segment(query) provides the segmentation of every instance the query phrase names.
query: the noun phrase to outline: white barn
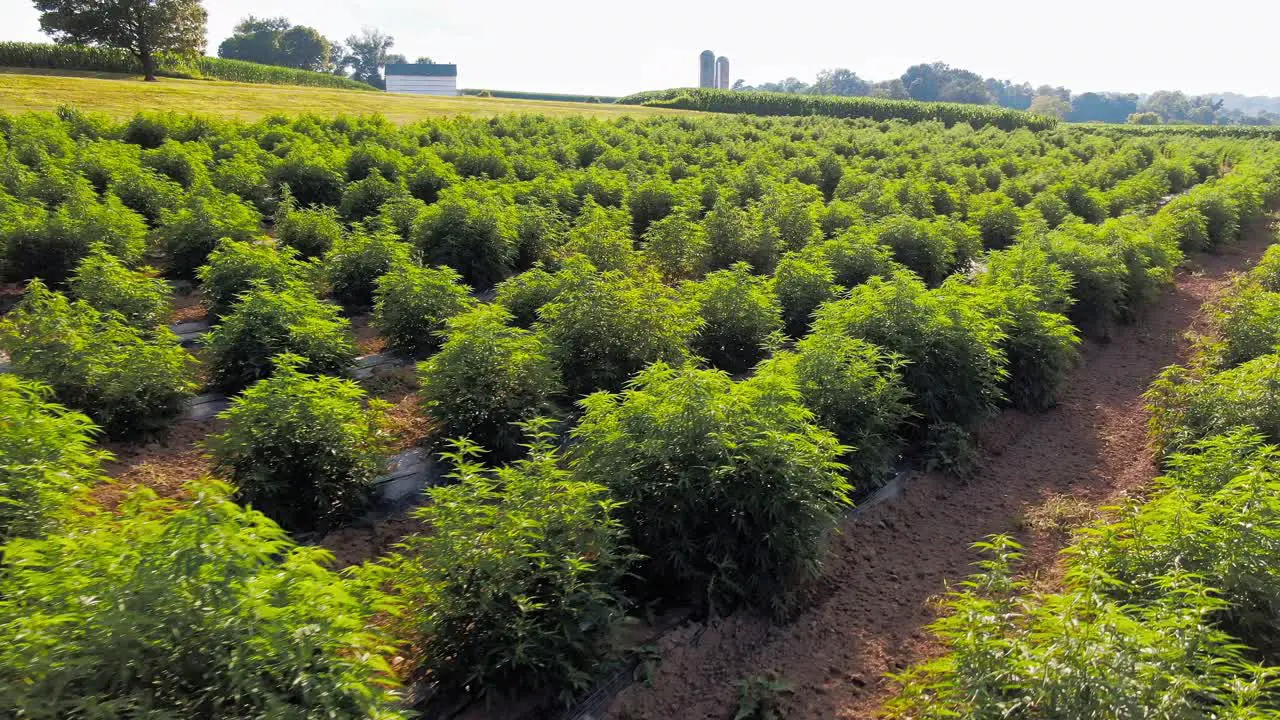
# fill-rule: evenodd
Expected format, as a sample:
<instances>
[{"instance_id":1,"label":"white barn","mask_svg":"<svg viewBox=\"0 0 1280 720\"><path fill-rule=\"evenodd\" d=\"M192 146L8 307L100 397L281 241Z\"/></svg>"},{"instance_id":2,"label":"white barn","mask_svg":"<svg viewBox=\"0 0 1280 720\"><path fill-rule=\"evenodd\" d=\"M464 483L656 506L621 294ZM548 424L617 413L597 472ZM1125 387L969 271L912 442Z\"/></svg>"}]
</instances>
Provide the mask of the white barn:
<instances>
[{"instance_id":1,"label":"white barn","mask_svg":"<svg viewBox=\"0 0 1280 720\"><path fill-rule=\"evenodd\" d=\"M386 91L396 93L404 93L424 95L451 96L457 95L457 64L387 64L385 70Z\"/></svg>"}]
</instances>

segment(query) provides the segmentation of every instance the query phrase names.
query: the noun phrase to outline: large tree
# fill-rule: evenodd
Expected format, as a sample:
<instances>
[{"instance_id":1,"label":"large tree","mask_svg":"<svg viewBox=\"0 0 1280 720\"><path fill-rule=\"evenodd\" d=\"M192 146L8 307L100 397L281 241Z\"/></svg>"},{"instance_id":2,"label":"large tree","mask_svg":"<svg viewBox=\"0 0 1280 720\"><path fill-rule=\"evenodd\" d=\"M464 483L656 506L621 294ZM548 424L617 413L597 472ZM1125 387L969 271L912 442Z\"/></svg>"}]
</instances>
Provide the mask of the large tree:
<instances>
[{"instance_id":1,"label":"large tree","mask_svg":"<svg viewBox=\"0 0 1280 720\"><path fill-rule=\"evenodd\" d=\"M815 84L809 88L809 92L816 95L855 96L863 96L868 95L871 89L871 84L859 77L853 71L843 68L824 70L818 73Z\"/></svg>"},{"instance_id":2,"label":"large tree","mask_svg":"<svg viewBox=\"0 0 1280 720\"><path fill-rule=\"evenodd\" d=\"M316 71L325 71L333 68L332 43L313 28L293 24L286 18L260 18L249 15L237 25L233 35L220 44L218 51L220 57Z\"/></svg>"},{"instance_id":3,"label":"large tree","mask_svg":"<svg viewBox=\"0 0 1280 720\"><path fill-rule=\"evenodd\" d=\"M40 19L41 29L59 43L107 46L126 50L140 60L147 81L156 81L156 53L168 51L186 54L198 54L204 52L207 14L199 0L35 0L35 8L42 13Z\"/></svg>"},{"instance_id":4,"label":"large tree","mask_svg":"<svg viewBox=\"0 0 1280 720\"><path fill-rule=\"evenodd\" d=\"M386 88L381 69L387 64L389 58L398 60L404 56L392 56L390 50L394 44L393 37L374 28L364 28L360 35L353 35L347 38L346 43L348 53L344 63L351 67L353 79L381 88Z\"/></svg>"}]
</instances>

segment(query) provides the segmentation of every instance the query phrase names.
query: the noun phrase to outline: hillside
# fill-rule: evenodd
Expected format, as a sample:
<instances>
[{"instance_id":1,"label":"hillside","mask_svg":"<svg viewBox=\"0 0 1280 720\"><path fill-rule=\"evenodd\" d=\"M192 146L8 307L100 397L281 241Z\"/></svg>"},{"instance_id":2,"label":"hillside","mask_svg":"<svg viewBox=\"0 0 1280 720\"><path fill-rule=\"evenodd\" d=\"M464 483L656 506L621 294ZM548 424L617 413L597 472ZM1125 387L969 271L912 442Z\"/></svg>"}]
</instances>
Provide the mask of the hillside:
<instances>
[{"instance_id":1,"label":"hillside","mask_svg":"<svg viewBox=\"0 0 1280 720\"><path fill-rule=\"evenodd\" d=\"M488 116L509 113L534 113L556 116L616 117L626 115L673 114L681 111L660 108L612 106L582 103L471 97L425 97L324 88L236 83L219 81L166 79L156 83L144 83L139 76L104 73L69 73L0 67L0 112L49 111L66 104L90 111L102 112L117 118L128 117L140 110L195 112L251 121L273 113L360 114L379 114L394 122L409 122L430 116L453 115Z\"/></svg>"}]
</instances>

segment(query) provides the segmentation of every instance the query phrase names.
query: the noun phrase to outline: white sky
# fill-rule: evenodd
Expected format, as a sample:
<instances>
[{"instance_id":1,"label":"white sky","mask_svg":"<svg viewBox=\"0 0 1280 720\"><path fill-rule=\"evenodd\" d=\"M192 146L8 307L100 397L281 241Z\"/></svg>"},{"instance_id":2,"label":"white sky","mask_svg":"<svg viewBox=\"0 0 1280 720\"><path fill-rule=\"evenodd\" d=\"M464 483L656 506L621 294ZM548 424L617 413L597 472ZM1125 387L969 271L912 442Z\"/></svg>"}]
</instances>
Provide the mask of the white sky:
<instances>
[{"instance_id":1,"label":"white sky","mask_svg":"<svg viewBox=\"0 0 1280 720\"><path fill-rule=\"evenodd\" d=\"M731 58L731 76L755 84L794 76L809 82L820 69L844 66L873 81L896 77L911 64L940 60L991 77L1070 87L1075 92L1111 90L1141 92L1175 88L1191 93L1225 92L1280 96L1280 46L1276 41L1280 4L1274 0L1221 0L1207 5L1186 0L1015 0L860 2L821 0L696 2L668 0L623 3L582 0L363 0L204 0L209 12L209 51L212 55L242 15L283 16L341 40L364 25L377 26L397 38L396 53L458 63L461 87L619 95L635 91L697 84L697 55L706 48ZM0 39L42 41L37 14L28 0L0 0Z\"/></svg>"}]
</instances>

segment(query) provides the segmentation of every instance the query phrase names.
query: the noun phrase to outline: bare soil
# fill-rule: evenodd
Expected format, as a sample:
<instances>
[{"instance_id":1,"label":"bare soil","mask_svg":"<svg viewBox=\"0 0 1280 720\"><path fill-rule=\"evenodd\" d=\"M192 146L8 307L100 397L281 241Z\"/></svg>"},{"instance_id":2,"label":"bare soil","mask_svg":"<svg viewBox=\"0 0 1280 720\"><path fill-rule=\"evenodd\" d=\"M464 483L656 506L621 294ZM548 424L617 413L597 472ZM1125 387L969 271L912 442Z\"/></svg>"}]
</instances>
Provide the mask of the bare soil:
<instances>
[{"instance_id":1,"label":"bare soil","mask_svg":"<svg viewBox=\"0 0 1280 720\"><path fill-rule=\"evenodd\" d=\"M1040 583L1051 587L1059 572L1058 553L1070 537L1063 526L1086 522L1094 509L1146 491L1158 468L1147 441L1143 393L1162 368L1186 359L1192 345L1187 334L1205 331L1202 307L1228 285L1231 273L1252 266L1274 237L1261 223L1238 245L1219 254L1194 256L1169 290L1136 323L1115 329L1108 344L1088 343L1058 406L1040 416L1008 411L989 424L980 435L982 467L969 484L923 472L908 477L902 497L848 519L830 547L830 555L810 605L785 626L746 612L708 624L688 624L669 633L658 643L663 659L650 688L634 684L617 697L606 717L621 720L725 719L733 716L738 679L775 672L791 688L782 698L784 718L872 718L894 687L884 676L941 652L926 627L936 616L937 600L967 575L978 556L971 544L997 532L1015 536L1027 548L1023 571Z\"/></svg>"},{"instance_id":2,"label":"bare soil","mask_svg":"<svg viewBox=\"0 0 1280 720\"><path fill-rule=\"evenodd\" d=\"M200 445L208 436L223 429L223 422L218 420L194 421L185 419L176 423L162 439L149 442L104 442L104 448L112 453L115 459L105 465L106 472L114 481L94 488L94 497L105 506L113 507L136 487L146 486L164 498L178 498L182 496L183 488L187 483L211 474L211 463Z\"/></svg>"}]
</instances>

